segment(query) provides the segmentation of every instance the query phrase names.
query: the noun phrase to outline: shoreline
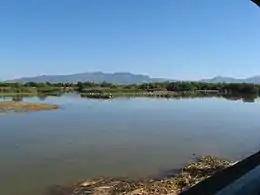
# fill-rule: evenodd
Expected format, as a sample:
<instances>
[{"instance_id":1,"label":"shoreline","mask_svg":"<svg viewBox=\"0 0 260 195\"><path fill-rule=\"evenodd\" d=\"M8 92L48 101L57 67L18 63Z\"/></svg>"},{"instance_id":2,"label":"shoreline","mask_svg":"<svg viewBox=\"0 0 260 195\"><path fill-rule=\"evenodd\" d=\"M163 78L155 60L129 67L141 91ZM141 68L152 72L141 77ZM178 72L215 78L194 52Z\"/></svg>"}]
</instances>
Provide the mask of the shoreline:
<instances>
[{"instance_id":1,"label":"shoreline","mask_svg":"<svg viewBox=\"0 0 260 195\"><path fill-rule=\"evenodd\" d=\"M153 98L174 99L197 98L211 98L215 97L222 98L230 100L242 100L245 102L254 102L256 98L260 97L259 96L255 94L236 94L220 93L219 91L213 90L202 90L198 91L187 91L181 92L159 91L147 92L149 91L129 92L88 92L80 93L75 91L71 93L80 95L80 97L90 99L100 99L109 100L119 98L129 98L144 97ZM14 98L21 99L24 97L39 97L57 96L61 96L67 92L63 93L0 93L0 98L10 97Z\"/></svg>"},{"instance_id":2,"label":"shoreline","mask_svg":"<svg viewBox=\"0 0 260 195\"><path fill-rule=\"evenodd\" d=\"M205 156L197 159L193 162L187 164L183 167L176 173L170 173L169 175L162 178L148 178L140 180L133 180L126 178L105 178L89 179L75 184L71 186L54 186L48 189L44 195L111 195L151 195L149 194L158 195L173 195L178 194L184 190L185 190L212 176L217 172L222 170L235 164L235 162L230 161L219 158L212 156Z\"/></svg>"},{"instance_id":3,"label":"shoreline","mask_svg":"<svg viewBox=\"0 0 260 195\"><path fill-rule=\"evenodd\" d=\"M222 97L225 95L223 94L213 92L209 93L210 92L146 92L126 93L107 93L101 92L103 93L80 93L80 96L83 98L94 99L114 99L122 97L131 98L141 97L154 98L172 99L191 98L195 98L202 97L200 98L213 97Z\"/></svg>"}]
</instances>

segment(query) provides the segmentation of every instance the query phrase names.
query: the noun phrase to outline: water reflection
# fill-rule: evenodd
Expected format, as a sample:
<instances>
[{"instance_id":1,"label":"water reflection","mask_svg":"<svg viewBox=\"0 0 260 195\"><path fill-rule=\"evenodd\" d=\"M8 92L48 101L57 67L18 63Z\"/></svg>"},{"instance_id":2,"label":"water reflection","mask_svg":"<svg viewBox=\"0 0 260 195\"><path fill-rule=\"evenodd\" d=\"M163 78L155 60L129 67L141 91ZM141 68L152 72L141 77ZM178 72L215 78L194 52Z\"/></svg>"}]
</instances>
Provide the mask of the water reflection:
<instances>
[{"instance_id":1,"label":"water reflection","mask_svg":"<svg viewBox=\"0 0 260 195\"><path fill-rule=\"evenodd\" d=\"M240 94L242 93L234 94L224 94L226 95L220 94L212 94L209 93L205 94L196 94L192 95L188 94L181 94L178 96L172 98L176 99L180 99L195 98L222 98L233 101L237 101L242 100L242 101L247 103L251 103L255 102L255 100L260 96L257 94Z\"/></svg>"},{"instance_id":2,"label":"water reflection","mask_svg":"<svg viewBox=\"0 0 260 195\"><path fill-rule=\"evenodd\" d=\"M184 99L203 98L222 98L233 101L237 101L241 100L246 103L252 103L260 96L257 94L228 94L224 95L220 94L212 94L208 93L204 94L188 94L182 93L184 94L177 94L173 97L161 96L149 96L147 97L154 98L174 99ZM33 97L39 97L37 98L41 101L45 101L48 97L56 96L54 97L59 97L63 95L64 95L64 93L50 94L45 94L41 93L36 95L34 94L21 94L17 93L19 94L1 94L0 96L0 100L10 100L17 102L23 101L24 98ZM134 98L139 96L127 96L124 98ZM81 95L82 98L88 98L86 97L85 97Z\"/></svg>"},{"instance_id":3,"label":"water reflection","mask_svg":"<svg viewBox=\"0 0 260 195\"><path fill-rule=\"evenodd\" d=\"M251 152L259 149L260 125L259 121L260 109L260 104L252 104L236 103L235 101L253 102L257 96L253 95L219 96L214 95L196 96L181 96L174 98L183 100L167 99L135 98L130 101L124 98L103 102L95 100L80 99L79 95L65 95L59 98L40 95L36 98L27 98L23 95L9 96L1 96L0 98L7 100L21 100L38 103L47 99L45 103L59 105L64 109L28 114L10 114L0 117L0 153L1 157L0 166L0 195L31 195L40 194L49 186L56 184L65 184L102 176L107 177L116 177L127 176L136 178L154 175L160 170L166 170L179 167L192 157L195 152L198 156L208 154L236 160L246 156ZM20 179L24 175L27 179ZM41 178L39 182L36 178Z\"/></svg>"},{"instance_id":4,"label":"water reflection","mask_svg":"<svg viewBox=\"0 0 260 195\"><path fill-rule=\"evenodd\" d=\"M45 101L48 97L50 97L54 96L59 97L65 94L24 94L18 93L16 94L0 94L0 100L11 100L16 102L20 102L24 100L24 98L33 97L39 97L37 98L41 101Z\"/></svg>"},{"instance_id":5,"label":"water reflection","mask_svg":"<svg viewBox=\"0 0 260 195\"><path fill-rule=\"evenodd\" d=\"M23 97L18 95L13 97L12 96L12 101L19 102L23 101Z\"/></svg>"},{"instance_id":6,"label":"water reflection","mask_svg":"<svg viewBox=\"0 0 260 195\"><path fill-rule=\"evenodd\" d=\"M38 99L41 101L45 101L46 100L48 96L46 95L38 95Z\"/></svg>"},{"instance_id":7,"label":"water reflection","mask_svg":"<svg viewBox=\"0 0 260 195\"><path fill-rule=\"evenodd\" d=\"M17 102L23 101L25 99L23 98L34 97L37 95L33 94L24 94L18 93L16 94L1 94L0 96L0 100L11 100Z\"/></svg>"},{"instance_id":8,"label":"water reflection","mask_svg":"<svg viewBox=\"0 0 260 195\"><path fill-rule=\"evenodd\" d=\"M239 101L241 100L246 103L253 103L259 97L258 94L225 94L227 95L219 94L212 94L208 93L202 94L193 94L181 93L179 94L175 94L174 96L170 97L168 97L166 93L166 95L145 95L145 97L153 98L168 99L175 99L179 100L184 99L190 99L201 98L199 99L208 98L222 98L233 101ZM128 99L139 97L143 97L141 96L130 95L128 96L124 96L124 98L130 98ZM85 98L90 99L92 98L82 95L81 94L81 98ZM100 96L99 99L102 99ZM115 97L113 98L117 98L119 97ZM108 98L104 98L104 100L106 99Z\"/></svg>"},{"instance_id":9,"label":"water reflection","mask_svg":"<svg viewBox=\"0 0 260 195\"><path fill-rule=\"evenodd\" d=\"M228 100L234 100L232 101L242 100L242 101L247 103L251 103L255 102L255 101L259 96L256 94L234 94L230 95L223 95L224 98Z\"/></svg>"}]
</instances>

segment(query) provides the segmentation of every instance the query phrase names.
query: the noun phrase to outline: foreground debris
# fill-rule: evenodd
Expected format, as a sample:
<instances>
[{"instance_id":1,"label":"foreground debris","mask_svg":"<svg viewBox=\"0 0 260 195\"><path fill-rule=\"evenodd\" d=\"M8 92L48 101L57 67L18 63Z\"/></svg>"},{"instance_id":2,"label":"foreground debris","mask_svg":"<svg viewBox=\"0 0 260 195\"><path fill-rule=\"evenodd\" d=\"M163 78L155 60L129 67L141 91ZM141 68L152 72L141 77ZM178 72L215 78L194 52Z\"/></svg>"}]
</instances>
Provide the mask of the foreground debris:
<instances>
[{"instance_id":1,"label":"foreground debris","mask_svg":"<svg viewBox=\"0 0 260 195\"><path fill-rule=\"evenodd\" d=\"M0 113L17 112L32 112L46 110L54 110L59 108L58 106L54 105L45 104L33 103L23 102L7 101L3 101L5 102L0 102Z\"/></svg>"},{"instance_id":2,"label":"foreground debris","mask_svg":"<svg viewBox=\"0 0 260 195\"><path fill-rule=\"evenodd\" d=\"M81 183L74 186L67 187L57 186L52 188L48 190L47 195L174 195L178 194L183 190L193 186L205 179L211 176L217 172L226 168L230 166L234 165L234 162L229 161L210 156L206 156L204 157L198 158L195 162L188 164L181 169L179 173L174 174L170 177L166 177L161 179L132 180L122 178L117 179L109 178L103 178L91 180L87 180Z\"/></svg>"}]
</instances>

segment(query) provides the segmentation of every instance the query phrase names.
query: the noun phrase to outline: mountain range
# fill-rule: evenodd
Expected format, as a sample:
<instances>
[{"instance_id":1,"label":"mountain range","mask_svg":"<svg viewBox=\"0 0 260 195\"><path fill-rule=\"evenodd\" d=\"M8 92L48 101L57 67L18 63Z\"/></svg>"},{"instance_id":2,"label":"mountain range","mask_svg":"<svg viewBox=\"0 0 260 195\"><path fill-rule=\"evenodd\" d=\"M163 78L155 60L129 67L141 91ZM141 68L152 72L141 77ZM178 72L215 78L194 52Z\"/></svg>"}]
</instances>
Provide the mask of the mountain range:
<instances>
[{"instance_id":1,"label":"mountain range","mask_svg":"<svg viewBox=\"0 0 260 195\"><path fill-rule=\"evenodd\" d=\"M260 76L255 76L242 79L240 79L229 77L224 77L218 76L213 78L207 79L203 79L199 81L203 82L218 83L249 83L260 84Z\"/></svg>"},{"instance_id":2,"label":"mountain range","mask_svg":"<svg viewBox=\"0 0 260 195\"><path fill-rule=\"evenodd\" d=\"M152 78L146 75L128 73L128 72L107 73L99 72L88 72L86 73L82 73L66 75L45 75L33 77L26 77L7 81L10 82L44 82L59 83L59 82L63 83L68 82L72 83L83 82L92 82L96 83L107 82L117 84L137 84L155 82L174 81L178 81L173 79L157 78ZM223 83L251 83L260 84L260 76L256 76L243 79L238 79L230 77L224 77L218 76L213 78L207 79L203 79L199 80L200 82Z\"/></svg>"},{"instance_id":3,"label":"mountain range","mask_svg":"<svg viewBox=\"0 0 260 195\"><path fill-rule=\"evenodd\" d=\"M170 79L156 78L152 78L146 75L128 73L128 72L107 73L99 72L88 72L86 73L82 73L66 75L45 75L33 77L20 78L18 79L10 80L7 82L41 82L62 83L67 83L88 82L92 82L97 83L106 82L116 84L137 84L155 82L162 82L167 81Z\"/></svg>"}]
</instances>

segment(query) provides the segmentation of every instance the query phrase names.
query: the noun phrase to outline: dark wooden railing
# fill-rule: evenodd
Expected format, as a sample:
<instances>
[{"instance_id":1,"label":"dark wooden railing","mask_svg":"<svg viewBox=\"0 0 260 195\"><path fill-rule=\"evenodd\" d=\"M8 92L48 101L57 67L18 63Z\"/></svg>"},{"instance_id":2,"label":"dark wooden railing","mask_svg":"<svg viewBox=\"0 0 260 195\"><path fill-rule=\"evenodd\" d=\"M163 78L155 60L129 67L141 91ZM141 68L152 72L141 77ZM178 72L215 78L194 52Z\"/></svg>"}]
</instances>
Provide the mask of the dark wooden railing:
<instances>
[{"instance_id":1,"label":"dark wooden railing","mask_svg":"<svg viewBox=\"0 0 260 195\"><path fill-rule=\"evenodd\" d=\"M260 151L226 169L217 173L210 178L205 180L193 187L180 194L183 195L239 195L260 195Z\"/></svg>"},{"instance_id":2,"label":"dark wooden railing","mask_svg":"<svg viewBox=\"0 0 260 195\"><path fill-rule=\"evenodd\" d=\"M260 7L260 0L250 0L253 2Z\"/></svg>"}]
</instances>

